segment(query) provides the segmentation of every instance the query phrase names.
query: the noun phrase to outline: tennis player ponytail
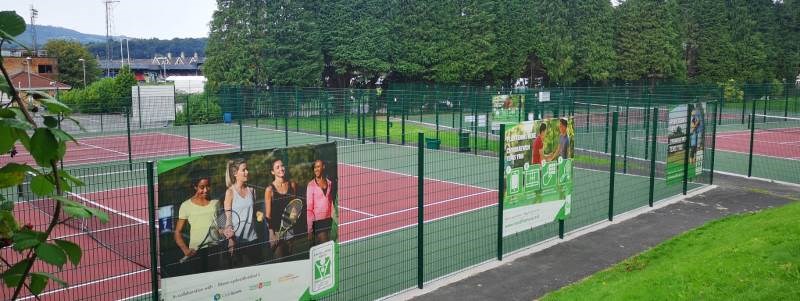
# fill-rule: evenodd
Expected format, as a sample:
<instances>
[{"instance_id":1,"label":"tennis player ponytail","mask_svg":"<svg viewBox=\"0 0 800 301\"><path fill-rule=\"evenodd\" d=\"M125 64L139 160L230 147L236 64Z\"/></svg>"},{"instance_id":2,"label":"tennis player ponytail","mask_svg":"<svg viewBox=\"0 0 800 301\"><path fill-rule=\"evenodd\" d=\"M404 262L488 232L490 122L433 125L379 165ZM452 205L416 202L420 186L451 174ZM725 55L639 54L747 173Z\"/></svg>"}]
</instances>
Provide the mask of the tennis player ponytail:
<instances>
[{"instance_id":1,"label":"tennis player ponytail","mask_svg":"<svg viewBox=\"0 0 800 301\"><path fill-rule=\"evenodd\" d=\"M230 160L227 162L226 171L225 177L226 187L230 187L234 184L236 183L236 174L241 164L245 163L246 162L242 159L237 159L233 160Z\"/></svg>"}]
</instances>

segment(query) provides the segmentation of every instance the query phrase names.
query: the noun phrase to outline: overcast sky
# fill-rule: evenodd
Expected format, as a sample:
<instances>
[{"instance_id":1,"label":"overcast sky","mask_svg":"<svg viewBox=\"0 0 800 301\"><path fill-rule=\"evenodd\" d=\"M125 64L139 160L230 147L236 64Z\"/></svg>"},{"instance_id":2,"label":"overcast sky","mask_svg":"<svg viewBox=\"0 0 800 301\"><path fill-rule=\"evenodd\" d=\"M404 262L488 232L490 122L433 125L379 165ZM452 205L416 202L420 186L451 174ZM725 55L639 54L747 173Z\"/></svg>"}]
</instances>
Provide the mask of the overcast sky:
<instances>
[{"instance_id":1,"label":"overcast sky","mask_svg":"<svg viewBox=\"0 0 800 301\"><path fill-rule=\"evenodd\" d=\"M208 25L216 6L216 0L120 0L112 4L113 22L113 35L120 35L139 38L150 38L154 37L162 39L208 37ZM58 26L75 30L84 33L105 35L105 5L103 0L0 0L0 11L13 10L25 19L26 23L30 23L30 9L31 3L38 11L38 17L35 24Z\"/></svg>"}]
</instances>

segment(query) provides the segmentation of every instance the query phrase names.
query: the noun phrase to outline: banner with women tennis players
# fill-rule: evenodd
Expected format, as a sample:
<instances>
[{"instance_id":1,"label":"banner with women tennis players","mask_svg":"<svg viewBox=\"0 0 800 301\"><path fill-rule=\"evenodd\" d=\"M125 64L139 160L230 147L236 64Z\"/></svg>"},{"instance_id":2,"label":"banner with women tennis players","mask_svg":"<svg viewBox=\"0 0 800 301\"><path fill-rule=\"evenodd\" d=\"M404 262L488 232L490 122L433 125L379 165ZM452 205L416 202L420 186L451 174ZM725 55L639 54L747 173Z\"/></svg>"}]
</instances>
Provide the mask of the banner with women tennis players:
<instances>
[{"instance_id":1,"label":"banner with women tennis players","mask_svg":"<svg viewBox=\"0 0 800 301\"><path fill-rule=\"evenodd\" d=\"M706 107L706 103L701 102L697 103L677 105L672 108L669 113L668 141L668 145L666 165L666 182L669 184L681 183L683 178L684 168L684 161L688 155L688 160L687 179L691 180L702 173L703 169L704 141L705 135L704 121ZM688 154L686 152L686 144L688 138Z\"/></svg>"},{"instance_id":2,"label":"banner with women tennis players","mask_svg":"<svg viewBox=\"0 0 800 301\"><path fill-rule=\"evenodd\" d=\"M158 162L159 253L161 272L161 292L163 300L246 300L267 299L282 300L309 300L324 296L337 289L337 237L338 229L337 192L338 184L336 144L330 143L317 145L162 160Z\"/></svg>"},{"instance_id":3,"label":"banner with women tennis players","mask_svg":"<svg viewBox=\"0 0 800 301\"><path fill-rule=\"evenodd\" d=\"M574 135L574 118L559 118L522 122L507 129L505 133L505 186L503 204L503 237L567 217L571 210L573 183Z\"/></svg>"},{"instance_id":4,"label":"banner with women tennis players","mask_svg":"<svg viewBox=\"0 0 800 301\"><path fill-rule=\"evenodd\" d=\"M516 94L514 95L497 95L492 97L492 114L491 118L492 122L492 130L499 130L500 124L504 124L511 125L516 124L525 119L523 115L524 107L524 95L520 94Z\"/></svg>"}]
</instances>

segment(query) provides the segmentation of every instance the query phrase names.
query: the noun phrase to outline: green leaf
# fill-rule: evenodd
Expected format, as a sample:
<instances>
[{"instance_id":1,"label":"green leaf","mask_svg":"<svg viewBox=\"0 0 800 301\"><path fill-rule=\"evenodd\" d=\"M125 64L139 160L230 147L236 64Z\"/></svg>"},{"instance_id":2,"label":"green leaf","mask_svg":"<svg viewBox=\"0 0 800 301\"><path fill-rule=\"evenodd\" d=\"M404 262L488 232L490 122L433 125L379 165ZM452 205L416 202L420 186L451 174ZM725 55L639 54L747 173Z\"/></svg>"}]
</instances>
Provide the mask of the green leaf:
<instances>
[{"instance_id":1,"label":"green leaf","mask_svg":"<svg viewBox=\"0 0 800 301\"><path fill-rule=\"evenodd\" d=\"M25 239L27 240L22 240L13 244L13 249L19 252L23 251L24 250L34 248L41 244L41 241L34 239Z\"/></svg>"},{"instance_id":2,"label":"green leaf","mask_svg":"<svg viewBox=\"0 0 800 301\"><path fill-rule=\"evenodd\" d=\"M15 134L16 139L18 139L21 144L26 148L24 149L30 149L30 138L28 135L27 131L19 129L16 129Z\"/></svg>"},{"instance_id":3,"label":"green leaf","mask_svg":"<svg viewBox=\"0 0 800 301\"><path fill-rule=\"evenodd\" d=\"M55 185L50 181L46 175L38 175L33 177L31 181L30 186L31 191L40 196L45 196L49 195L53 193L55 189Z\"/></svg>"},{"instance_id":4,"label":"green leaf","mask_svg":"<svg viewBox=\"0 0 800 301\"><path fill-rule=\"evenodd\" d=\"M0 188L15 186L20 184L24 182L27 172L38 173L35 169L25 164L8 163L0 169Z\"/></svg>"},{"instance_id":5,"label":"green leaf","mask_svg":"<svg viewBox=\"0 0 800 301\"><path fill-rule=\"evenodd\" d=\"M5 80L0 80L0 92L1 92L6 95L9 96L12 94L12 91L10 87Z\"/></svg>"},{"instance_id":6,"label":"green leaf","mask_svg":"<svg viewBox=\"0 0 800 301\"><path fill-rule=\"evenodd\" d=\"M80 123L79 121L75 119L70 116L64 116L64 118L73 122L80 130L85 132L86 130Z\"/></svg>"},{"instance_id":7,"label":"green leaf","mask_svg":"<svg viewBox=\"0 0 800 301\"><path fill-rule=\"evenodd\" d=\"M24 44L17 40L9 34L2 30L0 30L0 38L2 38L14 43L15 43L19 46L27 50L30 50L27 45Z\"/></svg>"},{"instance_id":8,"label":"green leaf","mask_svg":"<svg viewBox=\"0 0 800 301\"><path fill-rule=\"evenodd\" d=\"M0 154L5 154L11 151L17 139L14 137L14 130L7 126L0 124Z\"/></svg>"},{"instance_id":9,"label":"green leaf","mask_svg":"<svg viewBox=\"0 0 800 301\"><path fill-rule=\"evenodd\" d=\"M92 217L92 213L88 211L84 208L68 206L66 206L62 208L65 213L70 217L81 218L88 218Z\"/></svg>"},{"instance_id":10,"label":"green leaf","mask_svg":"<svg viewBox=\"0 0 800 301\"><path fill-rule=\"evenodd\" d=\"M86 210L88 210L94 217L98 218L101 222L105 223L108 222L109 218L107 213L105 211L98 209L92 208L88 208L87 206Z\"/></svg>"},{"instance_id":11,"label":"green leaf","mask_svg":"<svg viewBox=\"0 0 800 301\"><path fill-rule=\"evenodd\" d=\"M49 112L54 114L63 113L69 113L73 110L66 105L57 100L53 97L45 92L37 91L30 91L30 93L41 97L36 100L44 105Z\"/></svg>"},{"instance_id":12,"label":"green leaf","mask_svg":"<svg viewBox=\"0 0 800 301\"><path fill-rule=\"evenodd\" d=\"M52 128L57 128L59 123L59 122L56 117L52 116L44 116L44 122L45 126Z\"/></svg>"},{"instance_id":13,"label":"green leaf","mask_svg":"<svg viewBox=\"0 0 800 301\"><path fill-rule=\"evenodd\" d=\"M56 128L52 128L51 131L56 137L59 141L72 141L76 143L78 143L76 139L72 136L66 132L60 129Z\"/></svg>"},{"instance_id":14,"label":"green leaf","mask_svg":"<svg viewBox=\"0 0 800 301\"><path fill-rule=\"evenodd\" d=\"M67 283L54 275L44 272L32 272L31 275L40 275L46 277L51 280L57 283L63 287L67 287L68 285Z\"/></svg>"},{"instance_id":15,"label":"green leaf","mask_svg":"<svg viewBox=\"0 0 800 301\"><path fill-rule=\"evenodd\" d=\"M64 196L58 195L54 195L56 196L52 196L53 199L61 203L63 206L68 207L76 207L83 208L84 206Z\"/></svg>"},{"instance_id":16,"label":"green leaf","mask_svg":"<svg viewBox=\"0 0 800 301\"><path fill-rule=\"evenodd\" d=\"M14 201L7 199L2 195L0 195L0 210L13 211L13 209L15 205Z\"/></svg>"},{"instance_id":17,"label":"green leaf","mask_svg":"<svg viewBox=\"0 0 800 301\"><path fill-rule=\"evenodd\" d=\"M0 11L0 28L7 36L12 38L18 36L24 32L26 25L24 19L20 16L14 11Z\"/></svg>"},{"instance_id":18,"label":"green leaf","mask_svg":"<svg viewBox=\"0 0 800 301\"><path fill-rule=\"evenodd\" d=\"M19 284L22 279L22 276L26 268L31 259L26 259L18 262L11 267L2 274L3 280L7 287L15 287Z\"/></svg>"},{"instance_id":19,"label":"green leaf","mask_svg":"<svg viewBox=\"0 0 800 301\"><path fill-rule=\"evenodd\" d=\"M43 291L46 286L49 279L48 277L40 274L31 274L31 278L29 286L29 289L32 294L37 296Z\"/></svg>"},{"instance_id":20,"label":"green leaf","mask_svg":"<svg viewBox=\"0 0 800 301\"><path fill-rule=\"evenodd\" d=\"M9 238L13 237L13 233L19 230L18 225L12 211L10 210L0 210L0 238Z\"/></svg>"},{"instance_id":21,"label":"green leaf","mask_svg":"<svg viewBox=\"0 0 800 301\"><path fill-rule=\"evenodd\" d=\"M47 243L41 243L36 247L35 252L38 257L43 261L49 264L62 268L66 262L67 258L63 250L57 246L53 244Z\"/></svg>"},{"instance_id":22,"label":"green leaf","mask_svg":"<svg viewBox=\"0 0 800 301\"><path fill-rule=\"evenodd\" d=\"M60 240L56 239L55 244L62 248L68 257L70 262L74 265L77 266L80 262L82 255L82 251L79 245L69 241L64 240Z\"/></svg>"},{"instance_id":23,"label":"green leaf","mask_svg":"<svg viewBox=\"0 0 800 301\"><path fill-rule=\"evenodd\" d=\"M84 186L85 184L84 182L68 173L66 170L61 170L59 173L63 180L68 181L72 183L76 186Z\"/></svg>"},{"instance_id":24,"label":"green leaf","mask_svg":"<svg viewBox=\"0 0 800 301\"><path fill-rule=\"evenodd\" d=\"M50 166L50 161L57 161L60 159L58 150L59 144L52 132L46 128L37 128L31 138L29 151L39 166Z\"/></svg>"}]
</instances>

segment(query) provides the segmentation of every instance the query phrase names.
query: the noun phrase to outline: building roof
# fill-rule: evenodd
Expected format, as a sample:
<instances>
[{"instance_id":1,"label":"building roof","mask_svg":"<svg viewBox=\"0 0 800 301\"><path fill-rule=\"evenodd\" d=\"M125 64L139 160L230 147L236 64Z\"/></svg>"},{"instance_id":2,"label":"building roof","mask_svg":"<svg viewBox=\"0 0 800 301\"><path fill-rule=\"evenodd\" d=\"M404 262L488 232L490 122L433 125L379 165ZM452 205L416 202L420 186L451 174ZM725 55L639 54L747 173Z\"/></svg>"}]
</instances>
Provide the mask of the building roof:
<instances>
[{"instance_id":1,"label":"building roof","mask_svg":"<svg viewBox=\"0 0 800 301\"><path fill-rule=\"evenodd\" d=\"M34 73L30 73L30 76L27 71L22 71L10 76L12 84L19 90L29 90L29 86L31 90L54 90L57 88L61 90L67 90L71 89L71 86ZM30 77L30 86L28 81Z\"/></svg>"},{"instance_id":2,"label":"building roof","mask_svg":"<svg viewBox=\"0 0 800 301\"><path fill-rule=\"evenodd\" d=\"M130 62L125 61L125 65L129 65L132 70L147 71L157 71L165 69L168 71L173 70L182 70L189 71L198 70L200 65L204 64L205 58L185 57L156 57L152 59L131 59ZM114 61L100 60L99 63L101 69L120 69L122 62L119 60Z\"/></svg>"}]
</instances>

